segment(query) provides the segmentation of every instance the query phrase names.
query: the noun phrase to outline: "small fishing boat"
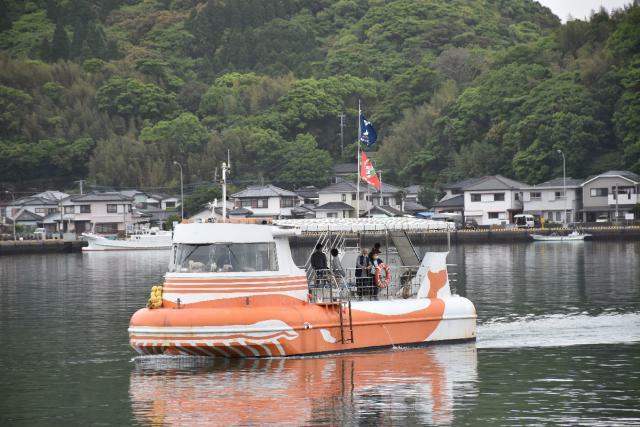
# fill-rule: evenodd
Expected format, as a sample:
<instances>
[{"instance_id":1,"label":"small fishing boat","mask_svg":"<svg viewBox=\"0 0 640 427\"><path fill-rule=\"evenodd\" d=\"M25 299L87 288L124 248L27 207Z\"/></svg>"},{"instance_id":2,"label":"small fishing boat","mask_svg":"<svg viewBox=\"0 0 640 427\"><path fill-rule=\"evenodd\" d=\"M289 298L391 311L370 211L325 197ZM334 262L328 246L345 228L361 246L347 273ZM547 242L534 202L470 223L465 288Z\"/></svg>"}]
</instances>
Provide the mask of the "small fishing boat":
<instances>
[{"instance_id":1,"label":"small fishing boat","mask_svg":"<svg viewBox=\"0 0 640 427\"><path fill-rule=\"evenodd\" d=\"M394 265L376 270L369 280L376 292L363 292L355 275L300 268L294 263L288 238L300 235L300 229L288 226L226 223L178 224L175 229L169 269L161 286L153 286L148 304L133 315L128 329L130 345L140 354L192 355L222 357L274 357L328 353L400 345L422 345L433 342L474 340L476 335L476 310L470 300L452 293L447 272L446 252L425 254L420 263L412 267ZM338 232L331 237L319 235L326 250L345 240Z\"/></svg>"},{"instance_id":2,"label":"small fishing boat","mask_svg":"<svg viewBox=\"0 0 640 427\"><path fill-rule=\"evenodd\" d=\"M555 232L549 235L532 234L530 235L533 239L535 241L584 241L586 238L592 236L589 234L584 234L574 230L574 231L567 235L560 235Z\"/></svg>"},{"instance_id":3,"label":"small fishing boat","mask_svg":"<svg viewBox=\"0 0 640 427\"><path fill-rule=\"evenodd\" d=\"M172 244L172 232L160 230L156 227L141 230L132 234L125 239L112 239L93 233L83 233L82 236L84 240L88 242L88 246L82 248L83 251L97 251L120 250L154 250L163 249L167 250L171 248Z\"/></svg>"}]
</instances>

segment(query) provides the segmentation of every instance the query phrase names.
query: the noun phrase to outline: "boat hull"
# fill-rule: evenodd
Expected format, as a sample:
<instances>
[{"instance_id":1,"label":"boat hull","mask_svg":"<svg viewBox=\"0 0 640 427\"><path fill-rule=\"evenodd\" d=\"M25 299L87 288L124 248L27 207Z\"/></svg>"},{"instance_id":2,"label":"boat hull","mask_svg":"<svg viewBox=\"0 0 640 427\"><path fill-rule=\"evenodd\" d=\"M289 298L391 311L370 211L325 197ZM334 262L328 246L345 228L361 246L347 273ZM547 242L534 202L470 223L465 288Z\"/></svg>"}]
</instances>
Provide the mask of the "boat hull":
<instances>
[{"instance_id":1,"label":"boat hull","mask_svg":"<svg viewBox=\"0 0 640 427\"><path fill-rule=\"evenodd\" d=\"M215 308L183 308L141 309L132 317L129 330L131 346L140 354L175 354L222 357L279 357L350 351L390 346L417 345L433 342L474 340L476 335L476 313L473 304L465 298L459 297L386 301L358 301L352 303L350 323L348 307L337 304L307 304L300 306L278 307ZM342 310L342 324L339 318Z\"/></svg>"},{"instance_id":2,"label":"boat hull","mask_svg":"<svg viewBox=\"0 0 640 427\"><path fill-rule=\"evenodd\" d=\"M530 234L534 241L559 241L563 242L570 241L584 241L586 237L591 236L586 234L578 235L556 236L544 235Z\"/></svg>"},{"instance_id":3,"label":"boat hull","mask_svg":"<svg viewBox=\"0 0 640 427\"><path fill-rule=\"evenodd\" d=\"M172 239L170 235L162 236L155 236L152 238L144 238L137 240L114 240L91 234L86 233L82 236L89 244L81 249L84 251L102 251L125 250L167 250L171 248L172 244Z\"/></svg>"}]
</instances>

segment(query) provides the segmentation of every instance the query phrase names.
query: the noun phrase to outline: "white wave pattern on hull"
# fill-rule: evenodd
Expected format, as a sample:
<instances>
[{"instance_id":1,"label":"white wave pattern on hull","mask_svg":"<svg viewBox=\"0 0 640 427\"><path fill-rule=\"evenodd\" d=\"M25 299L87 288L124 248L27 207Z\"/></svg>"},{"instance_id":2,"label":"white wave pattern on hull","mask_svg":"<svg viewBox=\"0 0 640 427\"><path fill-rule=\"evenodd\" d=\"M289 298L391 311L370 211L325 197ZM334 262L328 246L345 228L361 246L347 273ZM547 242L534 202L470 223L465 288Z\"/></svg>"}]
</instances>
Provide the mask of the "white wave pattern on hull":
<instances>
[{"instance_id":1,"label":"white wave pattern on hull","mask_svg":"<svg viewBox=\"0 0 640 427\"><path fill-rule=\"evenodd\" d=\"M592 316L585 314L561 315L549 315L508 322L495 322L477 326L477 348L507 348L530 347L558 347L580 345L631 343L640 341L640 313L625 313L623 314L604 314L596 316Z\"/></svg>"}]
</instances>

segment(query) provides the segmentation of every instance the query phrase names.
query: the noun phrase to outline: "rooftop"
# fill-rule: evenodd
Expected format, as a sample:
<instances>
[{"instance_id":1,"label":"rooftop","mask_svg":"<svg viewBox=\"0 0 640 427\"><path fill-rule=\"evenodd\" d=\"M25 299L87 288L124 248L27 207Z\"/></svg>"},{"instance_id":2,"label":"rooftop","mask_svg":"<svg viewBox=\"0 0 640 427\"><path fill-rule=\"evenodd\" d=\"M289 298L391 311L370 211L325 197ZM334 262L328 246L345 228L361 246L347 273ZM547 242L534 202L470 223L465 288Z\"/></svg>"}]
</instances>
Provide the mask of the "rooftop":
<instances>
[{"instance_id":1,"label":"rooftop","mask_svg":"<svg viewBox=\"0 0 640 427\"><path fill-rule=\"evenodd\" d=\"M315 210L341 211L348 210L348 211L355 210L352 206L347 204L343 202L329 202L315 208Z\"/></svg>"},{"instance_id":2,"label":"rooftop","mask_svg":"<svg viewBox=\"0 0 640 427\"><path fill-rule=\"evenodd\" d=\"M555 178L545 182L531 186L526 186L521 188L559 188L563 187L565 182L564 178L560 177L561 178ZM578 187L582 184L583 180L579 179L575 179L570 177L566 177L566 187Z\"/></svg>"},{"instance_id":3,"label":"rooftop","mask_svg":"<svg viewBox=\"0 0 640 427\"><path fill-rule=\"evenodd\" d=\"M236 198L248 198L271 197L298 197L298 195L294 192L280 188L276 186L270 184L265 186L250 186L245 189L241 191L231 195L231 197Z\"/></svg>"},{"instance_id":4,"label":"rooftop","mask_svg":"<svg viewBox=\"0 0 640 427\"><path fill-rule=\"evenodd\" d=\"M479 179L474 183L463 188L464 191L472 191L495 190L500 190L519 189L523 187L528 187L528 184L510 179L500 175L495 175L493 176L485 176Z\"/></svg>"},{"instance_id":5,"label":"rooftop","mask_svg":"<svg viewBox=\"0 0 640 427\"><path fill-rule=\"evenodd\" d=\"M132 201L132 198L126 196L118 192L93 192L82 195L78 195L71 197L71 202L89 202L112 201Z\"/></svg>"},{"instance_id":6,"label":"rooftop","mask_svg":"<svg viewBox=\"0 0 640 427\"><path fill-rule=\"evenodd\" d=\"M438 201L434 206L435 207L460 207L464 208L464 196L465 195L461 194Z\"/></svg>"}]
</instances>

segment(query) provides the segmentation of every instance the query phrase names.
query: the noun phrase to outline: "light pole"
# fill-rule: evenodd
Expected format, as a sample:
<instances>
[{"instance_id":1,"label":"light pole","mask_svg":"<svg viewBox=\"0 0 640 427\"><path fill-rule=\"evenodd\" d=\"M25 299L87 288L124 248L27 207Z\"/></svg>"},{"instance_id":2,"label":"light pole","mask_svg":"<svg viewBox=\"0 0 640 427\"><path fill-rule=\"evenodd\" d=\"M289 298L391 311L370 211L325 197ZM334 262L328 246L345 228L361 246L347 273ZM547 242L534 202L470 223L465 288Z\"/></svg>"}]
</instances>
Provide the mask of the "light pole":
<instances>
[{"instance_id":1,"label":"light pole","mask_svg":"<svg viewBox=\"0 0 640 427\"><path fill-rule=\"evenodd\" d=\"M565 156L562 150L558 149L557 152L562 155L563 163L563 183L564 205L564 210L563 221L566 227L567 221L567 203L566 182L566 167Z\"/></svg>"},{"instance_id":2,"label":"light pole","mask_svg":"<svg viewBox=\"0 0 640 427\"><path fill-rule=\"evenodd\" d=\"M16 241L16 219L12 212L13 233L13 240ZM8 190L5 190L6 195L7 194L11 194L12 196L13 201L13 205L15 205L15 194L12 192Z\"/></svg>"},{"instance_id":3,"label":"light pole","mask_svg":"<svg viewBox=\"0 0 640 427\"><path fill-rule=\"evenodd\" d=\"M182 167L180 163L174 160L173 164L178 166L180 170L180 175L181 195L181 223L183 219L184 221L184 207L183 186L183 171Z\"/></svg>"}]
</instances>

